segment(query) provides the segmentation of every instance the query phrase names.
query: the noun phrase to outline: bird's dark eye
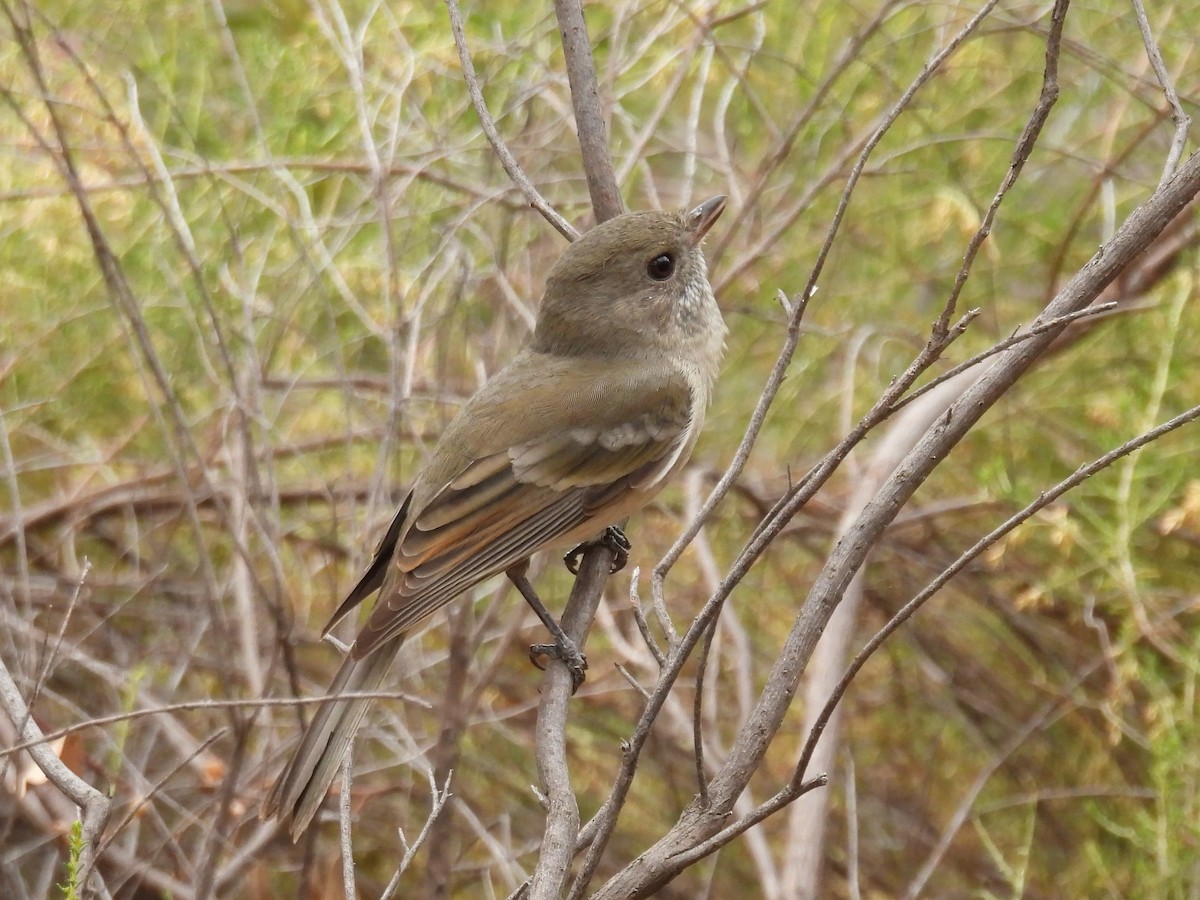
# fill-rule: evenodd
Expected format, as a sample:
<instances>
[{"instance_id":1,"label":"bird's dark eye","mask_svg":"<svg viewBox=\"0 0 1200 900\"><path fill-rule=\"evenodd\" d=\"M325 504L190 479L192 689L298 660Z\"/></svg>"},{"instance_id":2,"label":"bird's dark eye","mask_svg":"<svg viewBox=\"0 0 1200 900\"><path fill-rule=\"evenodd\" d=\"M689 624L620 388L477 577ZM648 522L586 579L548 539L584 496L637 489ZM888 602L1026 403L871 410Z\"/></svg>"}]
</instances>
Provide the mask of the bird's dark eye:
<instances>
[{"instance_id":1,"label":"bird's dark eye","mask_svg":"<svg viewBox=\"0 0 1200 900\"><path fill-rule=\"evenodd\" d=\"M647 266L647 274L653 279L657 281L664 281L671 277L675 271L676 261L674 256L668 253L664 253L657 256L650 260Z\"/></svg>"}]
</instances>

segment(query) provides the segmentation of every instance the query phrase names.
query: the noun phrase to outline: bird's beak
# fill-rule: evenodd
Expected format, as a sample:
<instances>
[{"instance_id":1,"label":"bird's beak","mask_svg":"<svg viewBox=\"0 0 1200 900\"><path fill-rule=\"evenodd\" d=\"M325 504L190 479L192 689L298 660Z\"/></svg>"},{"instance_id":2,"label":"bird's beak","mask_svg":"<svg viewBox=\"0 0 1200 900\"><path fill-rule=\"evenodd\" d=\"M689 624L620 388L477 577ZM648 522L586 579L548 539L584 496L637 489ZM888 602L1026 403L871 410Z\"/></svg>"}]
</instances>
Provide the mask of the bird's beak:
<instances>
[{"instance_id":1,"label":"bird's beak","mask_svg":"<svg viewBox=\"0 0 1200 900\"><path fill-rule=\"evenodd\" d=\"M693 244L697 246L724 210L727 198L725 195L718 195L700 204L687 215L688 223L693 236Z\"/></svg>"}]
</instances>

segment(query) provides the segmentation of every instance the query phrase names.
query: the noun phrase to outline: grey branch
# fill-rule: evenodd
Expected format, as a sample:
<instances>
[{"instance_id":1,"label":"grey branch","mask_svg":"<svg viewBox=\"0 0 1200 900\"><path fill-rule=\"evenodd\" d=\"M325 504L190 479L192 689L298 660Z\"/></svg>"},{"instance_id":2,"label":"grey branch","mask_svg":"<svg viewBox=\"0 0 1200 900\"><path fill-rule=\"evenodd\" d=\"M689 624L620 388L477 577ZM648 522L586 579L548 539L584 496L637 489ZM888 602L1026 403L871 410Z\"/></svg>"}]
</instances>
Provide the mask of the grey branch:
<instances>
[{"instance_id":1,"label":"grey branch","mask_svg":"<svg viewBox=\"0 0 1200 900\"><path fill-rule=\"evenodd\" d=\"M27 745L28 752L50 782L79 808L82 821L82 846L78 861L78 886L86 896L104 889L95 871L95 849L100 839L110 811L110 802L108 798L69 769L44 740L41 730L34 720L4 661L0 658L0 706L18 731L19 739Z\"/></svg>"},{"instance_id":2,"label":"grey branch","mask_svg":"<svg viewBox=\"0 0 1200 900\"><path fill-rule=\"evenodd\" d=\"M605 118L601 107L593 57L581 3L577 0L555 0L555 10L562 39L583 163L594 213L598 223L622 214L623 206L608 148Z\"/></svg>"},{"instance_id":3,"label":"grey branch","mask_svg":"<svg viewBox=\"0 0 1200 900\"><path fill-rule=\"evenodd\" d=\"M612 898L651 893L671 879L683 866L681 854L718 833L781 723L817 641L874 542L925 479L1000 396L1010 388L1053 341L1061 329L1051 329L1011 348L948 409L904 458L833 551L808 596L767 681L765 688L722 768L710 784L710 804L703 808L693 802L666 835L603 886L596 897ZM1085 309L1116 276L1151 244L1193 197L1200 193L1200 155L1193 155L1164 186L1156 190L1051 301L1035 324Z\"/></svg>"},{"instance_id":4,"label":"grey branch","mask_svg":"<svg viewBox=\"0 0 1200 900\"><path fill-rule=\"evenodd\" d=\"M571 242L579 237L578 231L558 213L540 193L522 170L499 134L488 110L466 43L461 13L456 0L445 0L449 13L453 35L470 97L485 134L506 172L517 187L523 192L531 206L539 211L556 230Z\"/></svg>"}]
</instances>

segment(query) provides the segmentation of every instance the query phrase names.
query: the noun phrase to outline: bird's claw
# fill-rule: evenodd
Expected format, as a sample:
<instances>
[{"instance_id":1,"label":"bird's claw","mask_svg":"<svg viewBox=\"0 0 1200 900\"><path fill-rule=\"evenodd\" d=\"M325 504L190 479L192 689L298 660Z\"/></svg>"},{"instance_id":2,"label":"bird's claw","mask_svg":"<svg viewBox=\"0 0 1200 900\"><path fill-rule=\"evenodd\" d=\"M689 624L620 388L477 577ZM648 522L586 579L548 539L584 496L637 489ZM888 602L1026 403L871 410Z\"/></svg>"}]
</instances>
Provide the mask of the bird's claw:
<instances>
[{"instance_id":1,"label":"bird's claw","mask_svg":"<svg viewBox=\"0 0 1200 900\"><path fill-rule=\"evenodd\" d=\"M585 552L593 545L598 544L605 546L615 554L610 570L610 574L618 572L626 565L631 547L630 541L619 526L607 526L600 536L594 540L581 543L566 554L563 558L564 563L573 576L578 574L580 561Z\"/></svg>"},{"instance_id":2,"label":"bird's claw","mask_svg":"<svg viewBox=\"0 0 1200 900\"><path fill-rule=\"evenodd\" d=\"M529 657L534 666L541 670L546 669L542 658L558 659L564 663L570 672L572 680L572 694L574 694L584 682L586 677L587 661L584 655L573 642L568 639L565 643L547 643L530 645Z\"/></svg>"}]
</instances>

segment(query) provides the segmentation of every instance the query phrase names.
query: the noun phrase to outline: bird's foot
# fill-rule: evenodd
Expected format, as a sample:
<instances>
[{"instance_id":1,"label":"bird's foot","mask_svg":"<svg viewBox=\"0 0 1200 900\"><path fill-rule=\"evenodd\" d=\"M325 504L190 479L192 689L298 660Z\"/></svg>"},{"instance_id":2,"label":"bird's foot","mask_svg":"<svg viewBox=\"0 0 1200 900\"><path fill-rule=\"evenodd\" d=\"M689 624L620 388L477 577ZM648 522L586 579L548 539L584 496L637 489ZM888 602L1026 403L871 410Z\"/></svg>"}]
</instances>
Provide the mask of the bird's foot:
<instances>
[{"instance_id":1,"label":"bird's foot","mask_svg":"<svg viewBox=\"0 0 1200 900\"><path fill-rule=\"evenodd\" d=\"M543 659L558 659L566 665L572 677L572 694L574 694L585 681L587 666L587 659L574 642L564 634L556 637L556 643L535 644L530 647L529 656L532 663L538 668L544 670L545 666Z\"/></svg>"},{"instance_id":2,"label":"bird's foot","mask_svg":"<svg viewBox=\"0 0 1200 900\"><path fill-rule=\"evenodd\" d=\"M614 559L609 574L618 572L626 565L631 547L630 542L620 527L613 525L605 528L599 537L593 540L582 543L574 548L563 557L564 563L572 575L577 575L581 558L590 547L596 544L602 545L610 549L614 554Z\"/></svg>"}]
</instances>

